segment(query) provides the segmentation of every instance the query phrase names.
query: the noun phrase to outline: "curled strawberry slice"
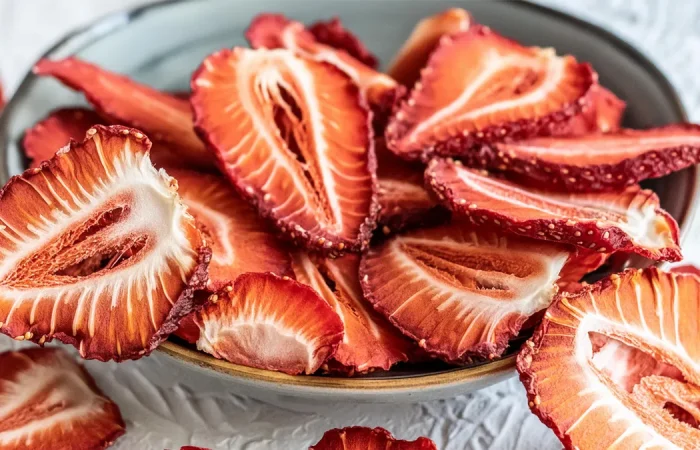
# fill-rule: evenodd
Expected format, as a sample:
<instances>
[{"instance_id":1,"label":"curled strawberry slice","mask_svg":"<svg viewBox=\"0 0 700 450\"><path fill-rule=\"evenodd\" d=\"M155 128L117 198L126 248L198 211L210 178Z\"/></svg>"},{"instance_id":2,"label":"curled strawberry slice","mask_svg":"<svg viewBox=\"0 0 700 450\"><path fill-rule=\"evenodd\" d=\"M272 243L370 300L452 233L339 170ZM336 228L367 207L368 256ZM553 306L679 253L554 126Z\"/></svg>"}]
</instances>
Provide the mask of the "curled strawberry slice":
<instances>
[{"instance_id":1,"label":"curled strawberry slice","mask_svg":"<svg viewBox=\"0 0 700 450\"><path fill-rule=\"evenodd\" d=\"M332 429L325 432L321 440L317 443L309 448L309 450L377 450L381 449L392 450L437 450L434 442L427 438L421 437L413 441L408 441L395 439L390 432L383 428L373 428L355 426L339 429Z\"/></svg>"},{"instance_id":2,"label":"curled strawberry slice","mask_svg":"<svg viewBox=\"0 0 700 450\"><path fill-rule=\"evenodd\" d=\"M0 410L0 449L6 450L55 449L103 449L112 445L125 431L125 425L117 405L101 392L88 372L60 348L33 348L0 354L0 396L2 403Z\"/></svg>"},{"instance_id":3,"label":"curled strawberry slice","mask_svg":"<svg viewBox=\"0 0 700 450\"><path fill-rule=\"evenodd\" d=\"M474 357L493 359L501 355L527 318L548 306L557 290L555 282L569 255L565 247L553 244L525 239L471 231L463 223L455 222L441 227L415 231L393 237L380 246L369 250L362 260L360 271L361 282L366 298L397 327L414 339L427 351L450 362L461 363L470 361Z\"/></svg>"},{"instance_id":4,"label":"curled strawberry slice","mask_svg":"<svg viewBox=\"0 0 700 450\"><path fill-rule=\"evenodd\" d=\"M585 135L595 133L606 133L619 131L626 104L613 93L599 85L596 85L591 88L591 107L574 118L571 123L565 125L559 133L556 132L552 135L573 136Z\"/></svg>"},{"instance_id":5,"label":"curled strawberry slice","mask_svg":"<svg viewBox=\"0 0 700 450\"><path fill-rule=\"evenodd\" d=\"M472 25L464 32L442 38L438 47L431 55L427 68L422 71L420 81L398 107L388 124L385 134L389 148L404 159L416 159L433 154L452 156L468 154L483 143L548 135L555 129L560 129L590 104L589 91L596 84L597 75L589 65L579 63L571 56L557 57L552 49L528 48L495 33L487 27Z\"/></svg>"},{"instance_id":6,"label":"curled strawberry slice","mask_svg":"<svg viewBox=\"0 0 700 450\"><path fill-rule=\"evenodd\" d=\"M466 30L475 22L473 18L466 10L459 8L452 8L423 19L417 23L406 41L394 57L387 72L394 79L405 86L412 87L420 77L420 72L427 64L429 57L438 45L441 38L446 35L453 35Z\"/></svg>"},{"instance_id":7,"label":"curled strawberry slice","mask_svg":"<svg viewBox=\"0 0 700 450\"><path fill-rule=\"evenodd\" d=\"M620 189L646 179L660 177L696 164L700 162L700 125L680 124L645 130L632 130L626 129L611 133L569 137L543 137L516 142L500 143L482 147L463 159L471 165L493 168L508 172L509 176L525 184L540 185L544 183L557 189L578 192L588 192Z\"/></svg>"},{"instance_id":8,"label":"curled strawberry slice","mask_svg":"<svg viewBox=\"0 0 700 450\"><path fill-rule=\"evenodd\" d=\"M237 48L221 51L209 56L194 76L192 101L198 128L217 154L222 168L243 196L257 207L261 214L274 220L279 230L286 236L308 247L330 253L361 250L367 247L378 209L375 198L375 158L368 112L356 87L346 76L331 65L296 56L287 50L253 50Z\"/></svg>"},{"instance_id":9,"label":"curled strawberry slice","mask_svg":"<svg viewBox=\"0 0 700 450\"><path fill-rule=\"evenodd\" d=\"M208 169L214 167L214 158L194 132L191 109L188 101L170 94L161 92L123 76L106 70L73 57L57 61L43 59L36 64L34 71L37 75L53 76L69 87L82 92L90 103L101 115L110 118L112 122L129 125L144 131L155 141L166 143L170 149L191 166Z\"/></svg>"},{"instance_id":10,"label":"curled strawberry slice","mask_svg":"<svg viewBox=\"0 0 700 450\"><path fill-rule=\"evenodd\" d=\"M315 373L335 352L343 337L343 323L333 309L310 288L286 277L281 277L268 273L246 273L237 278L234 284L213 295L195 318L201 333L196 347L220 359L239 364L263 369L280 371L288 374Z\"/></svg>"},{"instance_id":11,"label":"curled strawberry slice","mask_svg":"<svg viewBox=\"0 0 700 450\"><path fill-rule=\"evenodd\" d=\"M319 43L329 46L336 49L343 50L356 59L372 69L376 69L378 65L378 60L367 47L363 44L361 40L350 31L346 29L338 17L335 17L328 21L320 21L316 22L309 27L309 31Z\"/></svg>"},{"instance_id":12,"label":"curled strawberry slice","mask_svg":"<svg viewBox=\"0 0 700 450\"><path fill-rule=\"evenodd\" d=\"M652 259L677 261L681 259L678 225L670 215L660 208L658 197L651 191L632 185L621 193L612 192L585 194L556 194L526 189L507 181L494 178L474 170L465 168L451 160L433 160L426 172L426 181L438 196L457 214L467 217L474 224L498 228L516 234L570 244L604 253L615 251L634 252Z\"/></svg>"},{"instance_id":13,"label":"curled strawberry slice","mask_svg":"<svg viewBox=\"0 0 700 450\"><path fill-rule=\"evenodd\" d=\"M40 166L11 179L0 194L0 331L18 340L31 340L42 344L54 338L76 346L84 358L107 360L136 359L151 351L176 328L177 321L193 309L192 292L204 287L210 252L177 194L174 180L152 166L148 157L150 142L140 131L119 126L95 126L89 130L83 143L74 143Z\"/></svg>"},{"instance_id":14,"label":"curled strawberry slice","mask_svg":"<svg viewBox=\"0 0 700 450\"><path fill-rule=\"evenodd\" d=\"M590 251L583 249L577 249L577 251L571 253L567 262L561 272L557 283L561 291L575 292L586 285L580 281L587 275L603 266L608 260L611 254L609 253L602 253L595 251Z\"/></svg>"},{"instance_id":15,"label":"curled strawberry slice","mask_svg":"<svg viewBox=\"0 0 700 450\"><path fill-rule=\"evenodd\" d=\"M698 369L700 333L698 326L700 279L691 275L663 273L654 267L643 270L628 270L590 286L577 293L560 295L549 309L532 339L523 346L517 364L521 379L527 390L531 408L545 424L552 428L567 449L638 448L695 448L700 437L697 427L700 373Z\"/></svg>"},{"instance_id":16,"label":"curled strawberry slice","mask_svg":"<svg viewBox=\"0 0 700 450\"><path fill-rule=\"evenodd\" d=\"M52 158L58 150L68 145L71 140L82 141L87 130L94 125L105 122L98 114L91 110L83 108L63 108L51 112L46 118L39 122L26 132L23 139L24 154L31 160L30 167L37 167L45 160Z\"/></svg>"},{"instance_id":17,"label":"curled strawberry slice","mask_svg":"<svg viewBox=\"0 0 700 450\"><path fill-rule=\"evenodd\" d=\"M363 373L377 369L387 370L396 363L407 361L409 354L414 351L415 345L407 339L383 317L375 311L365 299L359 281L358 274L360 258L356 255L349 255L336 259L310 258L306 253L298 252L293 255L293 267L296 279L301 283L311 286L335 311L343 321L345 334L333 358L351 373Z\"/></svg>"}]
</instances>

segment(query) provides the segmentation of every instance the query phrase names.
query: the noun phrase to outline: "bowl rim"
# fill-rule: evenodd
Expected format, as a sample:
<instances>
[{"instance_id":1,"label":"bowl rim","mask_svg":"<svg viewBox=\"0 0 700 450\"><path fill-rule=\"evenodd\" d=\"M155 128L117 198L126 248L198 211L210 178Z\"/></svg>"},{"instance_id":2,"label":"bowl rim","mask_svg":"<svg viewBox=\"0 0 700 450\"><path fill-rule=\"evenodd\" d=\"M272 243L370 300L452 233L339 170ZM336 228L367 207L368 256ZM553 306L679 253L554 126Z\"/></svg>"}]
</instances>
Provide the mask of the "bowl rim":
<instances>
[{"instance_id":1,"label":"bowl rim","mask_svg":"<svg viewBox=\"0 0 700 450\"><path fill-rule=\"evenodd\" d=\"M166 340L156 349L161 353L180 362L236 380L258 383L279 388L284 387L308 392L337 391L382 392L437 388L479 380L488 377L511 375L515 372L516 354L511 355L475 366L454 368L422 374L400 375L379 378L365 377L336 377L324 375L291 376L280 372L243 366L219 359L170 340ZM562 21L597 35L636 63L651 76L673 106L678 117L686 122L690 119L675 88L661 70L636 47L605 28L559 10L524 0L514 0L511 4L515 7L527 9L557 21ZM83 26L74 28L41 54L40 59L54 56L58 53L65 56L76 53L97 39L101 39L126 26L141 15L165 6L194 2L199 0L160 0L153 3L107 14ZM678 218L682 238L686 236L696 217L700 171L693 166L689 193L682 216ZM29 88L35 76L30 68L5 106L3 113L11 112ZM8 180L10 176L6 158L0 158L0 176ZM0 114L0 128L2 128L8 114Z\"/></svg>"}]
</instances>

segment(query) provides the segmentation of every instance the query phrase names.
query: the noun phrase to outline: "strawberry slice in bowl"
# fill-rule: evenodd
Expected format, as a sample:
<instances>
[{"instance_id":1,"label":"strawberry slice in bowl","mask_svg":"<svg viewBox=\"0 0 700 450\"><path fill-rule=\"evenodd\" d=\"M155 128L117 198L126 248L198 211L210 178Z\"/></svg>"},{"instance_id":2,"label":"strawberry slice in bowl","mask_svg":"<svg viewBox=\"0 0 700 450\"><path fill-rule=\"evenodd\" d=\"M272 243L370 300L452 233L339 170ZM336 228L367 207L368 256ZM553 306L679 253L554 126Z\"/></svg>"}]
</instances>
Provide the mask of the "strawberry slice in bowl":
<instances>
[{"instance_id":1,"label":"strawberry slice in bowl","mask_svg":"<svg viewBox=\"0 0 700 450\"><path fill-rule=\"evenodd\" d=\"M572 56L557 56L552 49L528 48L506 38L483 26L473 24L466 31L442 38L438 47L432 54L425 69L421 73L420 81L397 107L388 124L385 132L388 148L404 159L425 159L432 155L459 156L470 153L483 143L548 135L556 129L560 132L591 103L591 90L597 83L597 75L589 65L580 63Z\"/></svg>"},{"instance_id":2,"label":"strawberry slice in bowl","mask_svg":"<svg viewBox=\"0 0 700 450\"><path fill-rule=\"evenodd\" d=\"M149 353L175 329L180 318L192 311L194 291L205 286L210 252L177 193L175 180L154 168L149 159L150 140L140 131L119 126L106 127L97 125L88 131L83 143L73 143L39 166L11 179L0 194L0 332L18 340L29 340L42 344L55 338L77 347L84 358L104 360L136 359Z\"/></svg>"},{"instance_id":3,"label":"strawberry slice in bowl","mask_svg":"<svg viewBox=\"0 0 700 450\"><path fill-rule=\"evenodd\" d=\"M505 180L501 180L475 170L466 168L457 162L446 159L435 159L430 163L426 173L426 182L434 192L453 212L480 226L496 227L510 233L574 245L601 253L620 252L634 252L650 259L676 261L682 259L679 244L679 227L673 218L660 207L659 198L651 190L643 190L637 185L628 187L622 192L609 192L585 194L560 194L527 189Z\"/></svg>"},{"instance_id":4,"label":"strawberry slice in bowl","mask_svg":"<svg viewBox=\"0 0 700 450\"><path fill-rule=\"evenodd\" d=\"M320 441L308 449L311 450L367 450L371 449L402 450L437 450L434 442L427 438L421 437L413 441L400 440L395 438L391 433L381 427L373 428L354 426L340 429L333 429L326 431Z\"/></svg>"},{"instance_id":5,"label":"strawberry slice in bowl","mask_svg":"<svg viewBox=\"0 0 700 450\"><path fill-rule=\"evenodd\" d=\"M434 228L414 231L392 237L380 246L371 248L363 257L360 269L360 278L365 297L396 326L428 352L451 363L463 364L475 359L494 359L502 355L511 339L516 337L526 319L548 306L557 291L556 281L571 252L565 246L516 237L507 237L488 232L480 233L470 231L468 223L456 221L449 224Z\"/></svg>"},{"instance_id":6,"label":"strawberry slice in bowl","mask_svg":"<svg viewBox=\"0 0 700 450\"><path fill-rule=\"evenodd\" d=\"M0 416L3 425L0 429L0 446L3 450L38 449L103 449L111 446L125 431L126 427L117 405L101 392L88 372L63 350L56 348L31 348L20 351L0 352L0 396L3 400Z\"/></svg>"},{"instance_id":7,"label":"strawberry slice in bowl","mask_svg":"<svg viewBox=\"0 0 700 450\"><path fill-rule=\"evenodd\" d=\"M597 85L591 88L591 107L586 111L574 118L572 123L566 125L561 132L561 136L575 136L599 133L606 133L618 131L620 129L623 116L626 107L626 103L609 90L599 85Z\"/></svg>"},{"instance_id":8,"label":"strawberry slice in bowl","mask_svg":"<svg viewBox=\"0 0 700 450\"><path fill-rule=\"evenodd\" d=\"M376 69L378 65L378 59L364 44L359 38L346 28L338 17L334 17L327 21L319 21L310 25L308 29L309 31L319 43L344 51L368 67Z\"/></svg>"},{"instance_id":9,"label":"strawberry slice in bowl","mask_svg":"<svg viewBox=\"0 0 700 450\"><path fill-rule=\"evenodd\" d=\"M282 235L308 248L332 254L360 251L367 248L378 210L375 194L375 158L369 112L357 88L349 78L332 65L298 56L286 50L255 50L236 48L209 55L192 79L192 99L198 130L216 153L221 168L243 197L254 205L261 215L272 220Z\"/></svg>"}]
</instances>

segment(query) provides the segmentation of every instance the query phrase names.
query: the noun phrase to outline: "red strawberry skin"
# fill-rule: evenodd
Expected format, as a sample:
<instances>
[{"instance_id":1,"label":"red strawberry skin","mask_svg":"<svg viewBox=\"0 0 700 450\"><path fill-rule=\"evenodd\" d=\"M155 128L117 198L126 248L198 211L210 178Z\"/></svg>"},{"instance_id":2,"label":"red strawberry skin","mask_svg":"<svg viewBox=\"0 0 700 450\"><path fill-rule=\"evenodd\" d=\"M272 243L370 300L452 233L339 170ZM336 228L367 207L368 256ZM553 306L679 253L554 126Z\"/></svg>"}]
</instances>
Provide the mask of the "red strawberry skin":
<instances>
[{"instance_id":1,"label":"red strawberry skin","mask_svg":"<svg viewBox=\"0 0 700 450\"><path fill-rule=\"evenodd\" d=\"M337 16L328 21L322 21L316 22L309 27L309 31L316 39L320 43L345 51L359 61L371 68L376 69L378 64L378 60L362 42L360 39L347 29L344 26Z\"/></svg>"},{"instance_id":2,"label":"red strawberry skin","mask_svg":"<svg viewBox=\"0 0 700 450\"><path fill-rule=\"evenodd\" d=\"M309 450L377 450L383 449L390 450L438 450L434 443L429 439L424 437L420 437L414 441L408 441L395 439L386 429L378 427L373 429L365 427L354 426L341 429L333 429L326 432L318 443L310 447Z\"/></svg>"}]
</instances>

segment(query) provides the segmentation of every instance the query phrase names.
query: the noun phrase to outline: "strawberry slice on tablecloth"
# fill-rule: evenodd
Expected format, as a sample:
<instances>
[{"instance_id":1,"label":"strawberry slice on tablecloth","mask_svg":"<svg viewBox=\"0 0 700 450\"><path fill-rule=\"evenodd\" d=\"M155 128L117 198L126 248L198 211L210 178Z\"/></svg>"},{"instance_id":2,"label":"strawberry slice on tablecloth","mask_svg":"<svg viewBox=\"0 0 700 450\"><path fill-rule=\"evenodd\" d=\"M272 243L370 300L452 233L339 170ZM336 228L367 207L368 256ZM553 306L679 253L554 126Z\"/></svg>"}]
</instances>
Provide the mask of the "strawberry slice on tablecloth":
<instances>
[{"instance_id":1,"label":"strawberry slice on tablecloth","mask_svg":"<svg viewBox=\"0 0 700 450\"><path fill-rule=\"evenodd\" d=\"M355 426L338 429L332 429L325 432L321 440L317 443L309 448L309 450L437 450L435 444L429 438L421 437L413 441L399 440L395 438L386 430L380 427L372 428Z\"/></svg>"},{"instance_id":2,"label":"strawberry slice on tablecloth","mask_svg":"<svg viewBox=\"0 0 700 450\"><path fill-rule=\"evenodd\" d=\"M659 199L652 191L642 189L638 186L630 186L620 193L612 192L584 194L560 194L526 189L508 181L498 179L478 171L466 168L452 160L438 159L431 161L426 172L426 182L437 196L456 214L465 217L475 225L493 227L515 234L569 244L603 253L618 252L634 252L651 259L676 261L681 259L678 225L670 215L660 208Z\"/></svg>"}]
</instances>

